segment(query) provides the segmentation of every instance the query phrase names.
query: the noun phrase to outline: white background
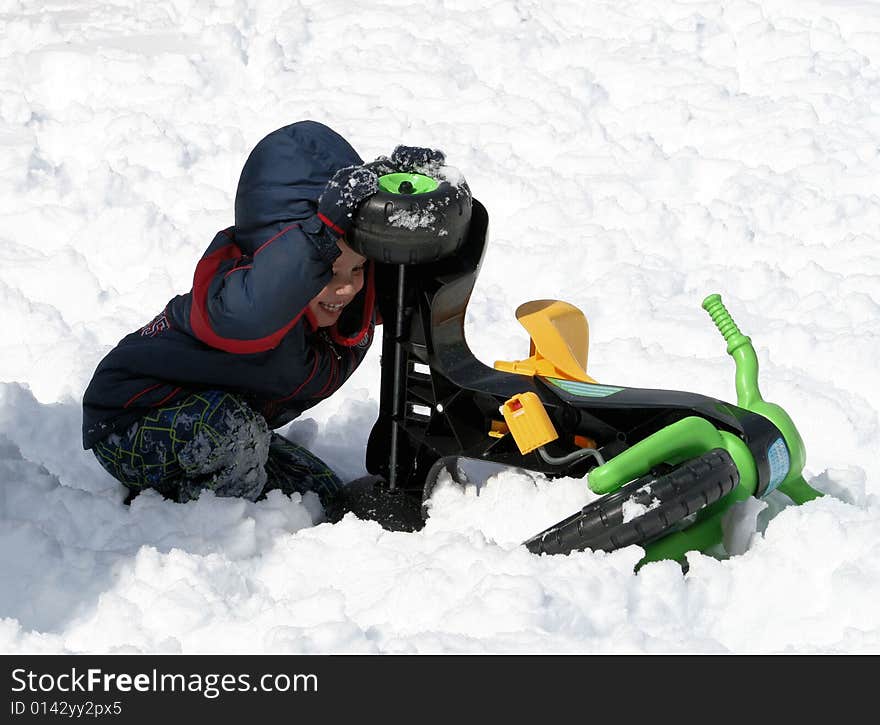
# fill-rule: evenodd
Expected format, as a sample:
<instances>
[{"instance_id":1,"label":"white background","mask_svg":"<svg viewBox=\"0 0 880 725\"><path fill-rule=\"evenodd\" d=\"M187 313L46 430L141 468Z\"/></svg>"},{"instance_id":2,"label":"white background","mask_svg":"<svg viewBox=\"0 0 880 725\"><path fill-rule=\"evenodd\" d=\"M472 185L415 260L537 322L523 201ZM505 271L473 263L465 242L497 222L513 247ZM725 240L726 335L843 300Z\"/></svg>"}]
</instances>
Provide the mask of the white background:
<instances>
[{"instance_id":1,"label":"white background","mask_svg":"<svg viewBox=\"0 0 880 725\"><path fill-rule=\"evenodd\" d=\"M880 6L866 2L770 0L755 2L338 1L168 0L141 2L0 0L0 640L0 652L880 652L880 499L877 368L880 357ZM231 224L235 186L246 155L261 137L280 126L308 117L340 131L367 160L401 143L441 147L489 210L491 241L465 321L470 346L484 363L527 356L528 339L512 312L529 298L563 298L584 309L591 326L590 374L605 384L690 390L734 401L733 364L700 301L717 291L758 351L764 397L785 406L804 435L809 482L831 495L799 508L778 497L740 520L743 554L726 559L690 554L688 575L668 561L632 573L641 549L537 558L516 544L590 500L583 482L508 471L438 491L425 532L395 535L353 518L322 526L317 500L273 496L257 504L207 496L183 507L147 493L125 508L122 489L80 446L80 399L97 362L122 336L149 321L173 295L189 290L195 263L217 230ZM343 390L284 431L322 456L346 479L361 475L367 434L378 409L378 343Z\"/></svg>"}]
</instances>

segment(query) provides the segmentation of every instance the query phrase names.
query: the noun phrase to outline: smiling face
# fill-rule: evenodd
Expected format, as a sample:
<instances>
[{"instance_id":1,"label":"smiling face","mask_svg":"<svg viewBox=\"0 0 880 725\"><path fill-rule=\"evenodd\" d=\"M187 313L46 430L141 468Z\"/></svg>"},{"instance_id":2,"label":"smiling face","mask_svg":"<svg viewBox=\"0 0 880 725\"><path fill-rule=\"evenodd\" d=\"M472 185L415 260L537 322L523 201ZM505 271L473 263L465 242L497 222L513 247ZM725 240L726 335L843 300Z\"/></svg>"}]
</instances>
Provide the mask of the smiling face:
<instances>
[{"instance_id":1,"label":"smiling face","mask_svg":"<svg viewBox=\"0 0 880 725\"><path fill-rule=\"evenodd\" d=\"M355 252L340 239L338 245L342 251L340 255L334 262L332 269L333 277L323 290L310 301L308 307L317 322L318 327L329 327L335 324L345 306L350 303L357 293L364 287L364 267L367 260Z\"/></svg>"}]
</instances>

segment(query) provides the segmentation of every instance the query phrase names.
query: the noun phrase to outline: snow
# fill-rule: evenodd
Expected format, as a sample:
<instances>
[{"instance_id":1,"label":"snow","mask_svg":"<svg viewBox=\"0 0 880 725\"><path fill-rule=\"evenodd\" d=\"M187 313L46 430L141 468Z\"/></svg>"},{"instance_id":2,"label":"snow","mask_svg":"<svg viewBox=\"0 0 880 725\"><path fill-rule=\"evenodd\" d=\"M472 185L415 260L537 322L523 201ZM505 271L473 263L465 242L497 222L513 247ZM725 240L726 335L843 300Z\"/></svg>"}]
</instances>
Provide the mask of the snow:
<instances>
[{"instance_id":1,"label":"snow","mask_svg":"<svg viewBox=\"0 0 880 725\"><path fill-rule=\"evenodd\" d=\"M636 519L661 505L661 501L657 498L653 497L646 503L643 502L651 492L650 483L638 488L636 492L641 501L636 500L635 497L625 500L622 505L622 519L623 523L627 523ZM742 517L735 517L735 522L739 523ZM728 548L728 552L732 553Z\"/></svg>"},{"instance_id":2,"label":"snow","mask_svg":"<svg viewBox=\"0 0 880 725\"><path fill-rule=\"evenodd\" d=\"M388 216L387 220L390 226L405 228L411 230L422 228L431 228L436 221L436 217L431 208L426 208L422 210L417 210L402 209L396 210Z\"/></svg>"},{"instance_id":3,"label":"snow","mask_svg":"<svg viewBox=\"0 0 880 725\"><path fill-rule=\"evenodd\" d=\"M168 0L129 2L0 0L0 299L6 331L0 353L0 652L880 652L880 392L876 371L880 345L880 8L870 3L779 0L674 2L570 0L403 2ZM348 138L365 159L388 153L399 143L442 148L490 214L491 239L468 311L465 330L475 354L485 362L523 357L529 343L512 312L526 299L563 298L584 310L591 324L590 374L602 383L689 390L733 401L733 364L699 302L717 291L758 352L762 393L787 408L807 443L806 479L829 496L796 508L777 494L736 511L726 533L735 557L688 555L689 573L667 561L632 572L642 550L536 557L517 544L592 500L582 481L476 467L466 487L444 480L431 500L431 519L419 534L390 533L354 517L324 525L316 498L273 494L259 503L211 496L179 506L147 493L125 508L123 491L80 446L80 397L98 361L122 336L150 321L173 295L190 289L193 266L217 229L230 225L235 184L248 152L265 133L305 117L325 122ZM364 446L378 406L379 344L341 392L280 432L308 445L345 479L363 475Z\"/></svg>"}]
</instances>

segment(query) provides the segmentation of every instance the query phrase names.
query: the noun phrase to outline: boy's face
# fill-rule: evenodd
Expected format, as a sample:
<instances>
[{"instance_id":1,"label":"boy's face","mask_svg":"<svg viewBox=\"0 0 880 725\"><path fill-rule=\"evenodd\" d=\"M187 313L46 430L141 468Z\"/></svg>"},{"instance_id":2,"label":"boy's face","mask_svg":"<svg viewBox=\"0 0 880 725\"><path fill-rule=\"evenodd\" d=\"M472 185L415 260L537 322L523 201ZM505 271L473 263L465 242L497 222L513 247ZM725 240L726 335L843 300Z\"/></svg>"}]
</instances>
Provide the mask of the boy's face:
<instances>
[{"instance_id":1,"label":"boy's face","mask_svg":"<svg viewBox=\"0 0 880 725\"><path fill-rule=\"evenodd\" d=\"M323 290L310 301L309 308L317 322L318 327L328 327L333 325L338 319L343 308L349 303L362 288L364 283L364 267L366 259L352 250L346 243L339 239L338 244L342 252L334 262L332 269L333 277Z\"/></svg>"}]
</instances>

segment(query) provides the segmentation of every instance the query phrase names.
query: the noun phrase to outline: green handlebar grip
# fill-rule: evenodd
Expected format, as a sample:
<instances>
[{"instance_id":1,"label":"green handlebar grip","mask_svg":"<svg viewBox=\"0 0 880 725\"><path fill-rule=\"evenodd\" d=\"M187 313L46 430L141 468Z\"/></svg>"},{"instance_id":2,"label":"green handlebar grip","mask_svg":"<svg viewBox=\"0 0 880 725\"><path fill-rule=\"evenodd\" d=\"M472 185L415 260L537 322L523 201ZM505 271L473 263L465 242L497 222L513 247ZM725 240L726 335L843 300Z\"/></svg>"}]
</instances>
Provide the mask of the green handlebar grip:
<instances>
[{"instance_id":1,"label":"green handlebar grip","mask_svg":"<svg viewBox=\"0 0 880 725\"><path fill-rule=\"evenodd\" d=\"M727 351L734 359L736 366L736 376L735 380L738 406L754 411L754 406L763 401L758 385L758 360L750 339L741 332L724 305L719 294L711 294L703 301L702 306L708 313L727 343Z\"/></svg>"},{"instance_id":2,"label":"green handlebar grip","mask_svg":"<svg viewBox=\"0 0 880 725\"><path fill-rule=\"evenodd\" d=\"M704 299L702 306L708 313L727 343L727 352L733 357L736 367L735 381L737 394L737 403L741 407L763 416L771 421L781 433L789 454L789 468L782 481L776 484L784 490L788 490L796 494L791 498L801 498L812 493L820 495L805 483L801 475L806 459L806 452L802 438L788 413L781 406L763 400L758 385L758 360L750 339L742 334L724 305L719 294L711 294Z\"/></svg>"},{"instance_id":3,"label":"green handlebar grip","mask_svg":"<svg viewBox=\"0 0 880 725\"><path fill-rule=\"evenodd\" d=\"M730 352L741 344L745 344L749 339L741 333L738 327L725 307L719 294L715 293L710 295L704 299L702 306L709 314L718 329L728 343L728 352Z\"/></svg>"}]
</instances>

